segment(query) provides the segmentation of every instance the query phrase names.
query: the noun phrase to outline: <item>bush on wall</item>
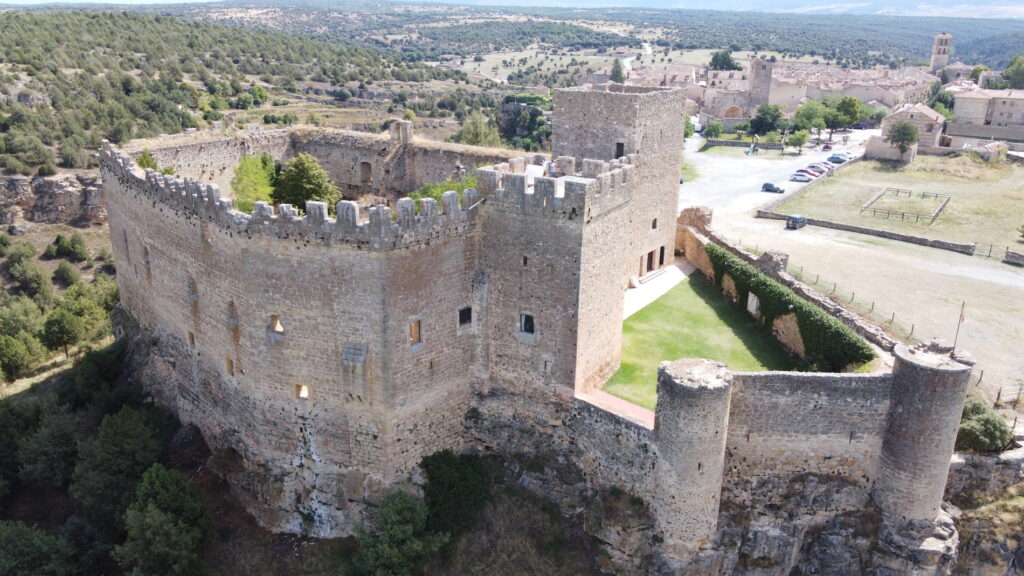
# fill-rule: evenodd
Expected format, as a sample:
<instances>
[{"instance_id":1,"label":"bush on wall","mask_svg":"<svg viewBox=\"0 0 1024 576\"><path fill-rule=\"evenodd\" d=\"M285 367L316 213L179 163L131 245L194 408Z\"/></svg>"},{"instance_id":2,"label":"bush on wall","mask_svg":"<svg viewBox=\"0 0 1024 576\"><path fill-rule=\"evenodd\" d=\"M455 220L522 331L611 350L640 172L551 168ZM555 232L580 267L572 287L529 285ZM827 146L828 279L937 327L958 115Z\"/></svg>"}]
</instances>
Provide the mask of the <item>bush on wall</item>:
<instances>
[{"instance_id":1,"label":"bush on wall","mask_svg":"<svg viewBox=\"0 0 1024 576\"><path fill-rule=\"evenodd\" d=\"M837 372L853 364L863 364L875 358L874 350L861 338L846 326L816 306L800 298L790 290L719 246L708 243L705 248L714 269L716 283L720 284L727 273L735 283L739 305L745 305L749 291L755 293L759 300L766 327L771 325L775 318L791 313L796 315L805 350L807 363L819 371Z\"/></svg>"}]
</instances>

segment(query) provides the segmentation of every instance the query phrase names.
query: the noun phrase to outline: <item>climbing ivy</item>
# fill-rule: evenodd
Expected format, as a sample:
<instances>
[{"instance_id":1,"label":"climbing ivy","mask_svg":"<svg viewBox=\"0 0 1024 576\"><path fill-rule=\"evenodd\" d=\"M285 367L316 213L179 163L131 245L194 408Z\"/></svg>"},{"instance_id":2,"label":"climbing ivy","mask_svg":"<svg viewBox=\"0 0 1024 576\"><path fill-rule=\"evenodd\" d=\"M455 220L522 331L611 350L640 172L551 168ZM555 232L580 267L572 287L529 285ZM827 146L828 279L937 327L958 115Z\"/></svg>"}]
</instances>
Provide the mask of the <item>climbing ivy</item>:
<instances>
[{"instance_id":1,"label":"climbing ivy","mask_svg":"<svg viewBox=\"0 0 1024 576\"><path fill-rule=\"evenodd\" d=\"M875 352L866 342L850 329L818 307L802 299L790 290L719 246L708 243L706 250L715 272L716 283L720 285L725 274L729 275L735 283L739 303L746 303L748 292L754 292L759 299L765 327L770 327L775 318L791 313L795 313L806 353L806 362L813 370L837 372L852 364L863 364L875 358Z\"/></svg>"}]
</instances>

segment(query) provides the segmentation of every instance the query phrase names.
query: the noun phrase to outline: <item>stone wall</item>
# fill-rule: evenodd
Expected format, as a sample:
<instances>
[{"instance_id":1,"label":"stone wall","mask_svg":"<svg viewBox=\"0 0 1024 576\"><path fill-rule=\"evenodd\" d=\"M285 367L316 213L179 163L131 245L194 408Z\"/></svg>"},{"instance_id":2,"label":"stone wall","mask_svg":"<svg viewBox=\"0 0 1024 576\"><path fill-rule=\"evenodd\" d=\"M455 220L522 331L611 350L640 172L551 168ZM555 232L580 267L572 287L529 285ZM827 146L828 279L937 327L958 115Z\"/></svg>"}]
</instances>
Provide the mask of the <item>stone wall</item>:
<instances>
[{"instance_id":1,"label":"stone wall","mask_svg":"<svg viewBox=\"0 0 1024 576\"><path fill-rule=\"evenodd\" d=\"M814 218L807 218L807 224L864 234L946 250L968 255L973 255L975 248L975 244L965 244L925 238L893 232ZM783 220L787 219L787 215L765 210L757 210L757 217Z\"/></svg>"},{"instance_id":2,"label":"stone wall","mask_svg":"<svg viewBox=\"0 0 1024 576\"><path fill-rule=\"evenodd\" d=\"M725 474L732 481L799 474L815 474L825 476L840 476L863 488L870 488L877 476L881 446L890 406L891 374L772 373L739 373L733 375L732 407L729 414L729 429L726 449Z\"/></svg>"},{"instance_id":3,"label":"stone wall","mask_svg":"<svg viewBox=\"0 0 1024 576\"><path fill-rule=\"evenodd\" d=\"M884 141L882 137L878 136L871 136L867 142L864 157L864 159L908 162L912 162L916 156L918 149L918 144L914 143L906 153L901 153L898 148Z\"/></svg>"}]
</instances>

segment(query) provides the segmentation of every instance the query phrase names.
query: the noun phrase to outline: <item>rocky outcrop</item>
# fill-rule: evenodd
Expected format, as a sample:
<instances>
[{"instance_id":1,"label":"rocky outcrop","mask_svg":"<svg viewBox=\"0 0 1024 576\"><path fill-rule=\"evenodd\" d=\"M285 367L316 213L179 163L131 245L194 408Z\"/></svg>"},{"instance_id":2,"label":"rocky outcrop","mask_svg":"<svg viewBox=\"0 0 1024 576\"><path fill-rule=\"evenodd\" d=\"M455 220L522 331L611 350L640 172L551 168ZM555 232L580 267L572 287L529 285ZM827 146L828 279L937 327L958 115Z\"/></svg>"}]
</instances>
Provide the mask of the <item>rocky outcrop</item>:
<instances>
[{"instance_id":1,"label":"rocky outcrop","mask_svg":"<svg viewBox=\"0 0 1024 576\"><path fill-rule=\"evenodd\" d=\"M19 220L48 223L64 223L76 225L98 224L106 222L107 215L102 196L102 187L98 175L83 173L62 173L54 176L39 177L9 176L0 177L0 224L7 225Z\"/></svg>"}]
</instances>

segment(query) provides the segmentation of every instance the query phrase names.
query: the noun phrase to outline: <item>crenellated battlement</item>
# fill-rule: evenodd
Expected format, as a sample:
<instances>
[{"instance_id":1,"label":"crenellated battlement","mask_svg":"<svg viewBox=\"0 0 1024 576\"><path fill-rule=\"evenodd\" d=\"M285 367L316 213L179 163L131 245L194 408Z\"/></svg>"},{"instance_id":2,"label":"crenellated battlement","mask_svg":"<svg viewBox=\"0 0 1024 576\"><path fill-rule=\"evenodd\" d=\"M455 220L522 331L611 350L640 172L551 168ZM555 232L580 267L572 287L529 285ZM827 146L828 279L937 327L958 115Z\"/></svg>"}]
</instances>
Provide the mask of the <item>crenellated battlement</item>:
<instances>
[{"instance_id":1,"label":"crenellated battlement","mask_svg":"<svg viewBox=\"0 0 1024 576\"><path fill-rule=\"evenodd\" d=\"M194 215L233 233L292 239L299 238L331 244L347 244L375 250L385 250L410 247L445 237L464 236L473 227L478 195L475 189L444 192L440 204L432 199L400 198L394 211L382 205L369 208L367 220L360 219L359 206L354 201L340 201L336 206L336 218L329 218L327 204L320 202L308 202L303 215L292 205L282 204L275 207L263 202L257 202L253 211L248 214L235 209L233 200L222 198L218 186L190 179L164 175L151 170L143 171L136 166L135 160L106 142L101 151L104 181L119 181L116 192L141 194L168 207Z\"/></svg>"},{"instance_id":2,"label":"crenellated battlement","mask_svg":"<svg viewBox=\"0 0 1024 576\"><path fill-rule=\"evenodd\" d=\"M572 220L584 216L583 222L587 222L622 205L631 199L640 161L639 154L632 154L611 162L585 159L577 171L575 158L562 156L550 161L543 155L525 156L511 159L507 162L477 170L477 189L482 197L486 199L490 207L498 210L551 218Z\"/></svg>"}]
</instances>

